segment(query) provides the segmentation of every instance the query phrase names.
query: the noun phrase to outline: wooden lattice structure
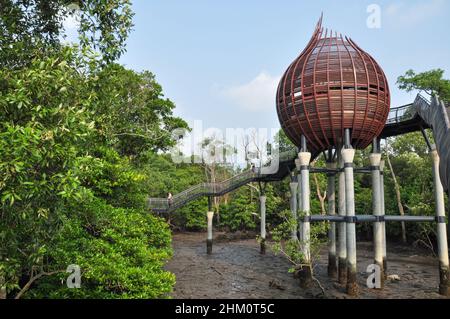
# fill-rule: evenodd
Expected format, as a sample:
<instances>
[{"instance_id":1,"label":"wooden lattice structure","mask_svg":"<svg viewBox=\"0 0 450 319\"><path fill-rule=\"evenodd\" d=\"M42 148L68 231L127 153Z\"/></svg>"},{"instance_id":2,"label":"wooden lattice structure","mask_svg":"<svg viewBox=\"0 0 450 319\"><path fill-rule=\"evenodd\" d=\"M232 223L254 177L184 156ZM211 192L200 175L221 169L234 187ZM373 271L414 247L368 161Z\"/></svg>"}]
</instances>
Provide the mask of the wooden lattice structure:
<instances>
[{"instance_id":1,"label":"wooden lattice structure","mask_svg":"<svg viewBox=\"0 0 450 319\"><path fill-rule=\"evenodd\" d=\"M368 146L374 137L379 135L385 124L389 112L390 102L390 94L386 77L382 69L373 58L359 47L349 38L323 28L321 18L318 23L311 39L305 49L291 64L282 77L279 84L276 97L277 111L281 125L287 135L296 145L300 147L300 138L303 134L308 142L308 148L313 152L321 151L340 144L342 140L344 129L350 128L353 147L362 149Z\"/></svg>"}]
</instances>

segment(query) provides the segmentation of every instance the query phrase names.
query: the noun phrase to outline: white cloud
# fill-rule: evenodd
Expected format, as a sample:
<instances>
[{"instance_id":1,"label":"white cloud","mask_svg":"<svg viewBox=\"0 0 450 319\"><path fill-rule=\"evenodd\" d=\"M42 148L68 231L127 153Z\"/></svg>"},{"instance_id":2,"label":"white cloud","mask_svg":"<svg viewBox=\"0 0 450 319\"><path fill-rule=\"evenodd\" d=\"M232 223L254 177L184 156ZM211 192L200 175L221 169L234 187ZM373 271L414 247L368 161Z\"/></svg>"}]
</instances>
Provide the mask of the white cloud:
<instances>
[{"instance_id":1,"label":"white cloud","mask_svg":"<svg viewBox=\"0 0 450 319\"><path fill-rule=\"evenodd\" d=\"M262 70L255 78L244 84L224 89L220 91L221 95L229 99L244 109L251 111L273 111L275 108L275 100L276 90L281 76L272 76L268 73Z\"/></svg>"},{"instance_id":2,"label":"white cloud","mask_svg":"<svg viewBox=\"0 0 450 319\"><path fill-rule=\"evenodd\" d=\"M439 0L425 1L423 0L419 2L412 4L408 0L408 3L402 2L398 2L392 3L386 8L385 12L387 16L395 21L397 25L404 26L408 27L425 21L435 16L441 14L445 5L445 0Z\"/></svg>"}]
</instances>

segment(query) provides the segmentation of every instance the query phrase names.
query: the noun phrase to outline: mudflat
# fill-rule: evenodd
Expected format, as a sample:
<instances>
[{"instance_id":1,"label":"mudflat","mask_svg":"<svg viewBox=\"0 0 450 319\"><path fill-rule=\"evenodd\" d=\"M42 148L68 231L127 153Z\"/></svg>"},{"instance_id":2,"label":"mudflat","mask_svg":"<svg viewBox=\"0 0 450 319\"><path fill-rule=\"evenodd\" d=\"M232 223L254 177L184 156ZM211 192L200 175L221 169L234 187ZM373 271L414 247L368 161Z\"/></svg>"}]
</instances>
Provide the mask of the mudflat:
<instances>
[{"instance_id":1,"label":"mudflat","mask_svg":"<svg viewBox=\"0 0 450 319\"><path fill-rule=\"evenodd\" d=\"M288 271L291 265L283 256L273 254L269 247L265 255L259 254L259 243L254 239L236 239L224 240L224 233L216 233L211 256L206 254L206 234L202 233L174 233L173 238L174 255L171 261L166 265L166 269L174 273L177 279L172 298L270 298L281 299L328 298L351 298L345 294L345 287L340 286L336 279L332 279L327 276L327 250L323 249L316 263L314 270L315 276L325 291L324 295L316 282L313 287L306 289L300 288L298 280ZM394 275L391 280L386 280L384 290L369 289L365 286L368 275L366 272L367 266L373 262L373 251L371 242L359 242L357 247L358 281L360 288L359 298L444 298L438 294L439 275L438 270L438 261L430 252L409 246L388 243L388 275Z\"/></svg>"}]
</instances>

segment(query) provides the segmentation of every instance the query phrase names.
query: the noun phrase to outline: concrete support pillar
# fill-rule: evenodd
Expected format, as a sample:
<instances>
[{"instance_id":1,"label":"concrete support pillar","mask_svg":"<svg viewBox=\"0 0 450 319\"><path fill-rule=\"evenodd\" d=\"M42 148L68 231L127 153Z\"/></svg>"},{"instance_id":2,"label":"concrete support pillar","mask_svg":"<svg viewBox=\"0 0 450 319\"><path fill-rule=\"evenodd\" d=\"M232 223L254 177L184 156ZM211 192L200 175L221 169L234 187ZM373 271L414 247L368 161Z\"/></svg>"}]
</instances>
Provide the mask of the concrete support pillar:
<instances>
[{"instance_id":1,"label":"concrete support pillar","mask_svg":"<svg viewBox=\"0 0 450 319\"><path fill-rule=\"evenodd\" d=\"M449 262L446 227L445 216L444 193L439 174L439 161L440 161L438 153L434 146L431 152L433 180L435 197L435 207L437 222L437 235L438 249L439 267L440 279L439 292L441 295L450 296L449 266Z\"/></svg>"},{"instance_id":2,"label":"concrete support pillar","mask_svg":"<svg viewBox=\"0 0 450 319\"><path fill-rule=\"evenodd\" d=\"M337 270L336 247L336 223L331 221L328 236L328 276L334 278L337 276ZM330 171L327 175L327 200L328 204L327 215L336 215L336 209L335 186L335 173L330 173ZM326 164L328 169L332 170L336 169L336 161L330 161Z\"/></svg>"},{"instance_id":3,"label":"concrete support pillar","mask_svg":"<svg viewBox=\"0 0 450 319\"><path fill-rule=\"evenodd\" d=\"M290 206L291 212L293 219L297 221L297 213L298 207L297 209L298 189L298 183L296 182L291 182L290 185L291 198L290 199ZM291 238L294 240L298 240L297 233L297 225L295 225L292 230L291 233Z\"/></svg>"},{"instance_id":4,"label":"concrete support pillar","mask_svg":"<svg viewBox=\"0 0 450 319\"><path fill-rule=\"evenodd\" d=\"M309 165L311 157L311 153L303 151L298 154L300 162L301 179L302 205L302 211L305 217L305 218L302 224L302 228L301 232L302 236L301 240L302 254L304 258L304 265L301 270L299 274L300 281L300 285L305 288L310 286L312 283L312 270L311 266L310 245L310 223L309 219L310 215L310 194L309 171Z\"/></svg>"},{"instance_id":5,"label":"concrete support pillar","mask_svg":"<svg viewBox=\"0 0 450 319\"><path fill-rule=\"evenodd\" d=\"M384 168L385 164L384 160L380 160L380 187L381 209L381 215L385 217L385 200L384 179ZM384 279L388 278L387 277L387 250L386 229L386 225L385 221L380 222L382 226L383 254L383 271Z\"/></svg>"},{"instance_id":6,"label":"concrete support pillar","mask_svg":"<svg viewBox=\"0 0 450 319\"><path fill-rule=\"evenodd\" d=\"M371 167L372 187L372 209L373 215L379 219L373 223L373 235L374 257L374 263L380 267L380 274L384 274L383 267L383 244L382 219L381 194L380 171L381 153L370 153L369 158ZM383 288L384 284L384 276L381 276L380 281L380 288Z\"/></svg>"},{"instance_id":7,"label":"concrete support pillar","mask_svg":"<svg viewBox=\"0 0 450 319\"><path fill-rule=\"evenodd\" d=\"M265 254L266 250L266 222L266 196L262 195L259 197L260 203L260 215L261 213L260 220L260 235L261 239L260 244L260 252L261 254Z\"/></svg>"},{"instance_id":8,"label":"concrete support pillar","mask_svg":"<svg viewBox=\"0 0 450 319\"><path fill-rule=\"evenodd\" d=\"M7 294L6 289L5 279L3 275L0 275L0 300L5 299L7 298Z\"/></svg>"},{"instance_id":9,"label":"concrete support pillar","mask_svg":"<svg viewBox=\"0 0 450 319\"><path fill-rule=\"evenodd\" d=\"M347 262L346 223L340 222L338 225L338 244L337 248L338 258L338 281L341 285L345 285L347 281ZM341 170L338 174L338 213L340 217L345 217L346 215L345 183L344 164L340 151L338 151L338 160L339 166Z\"/></svg>"},{"instance_id":10,"label":"concrete support pillar","mask_svg":"<svg viewBox=\"0 0 450 319\"><path fill-rule=\"evenodd\" d=\"M210 211L208 211L207 214L207 254L211 254L212 252L213 234L213 220L214 212Z\"/></svg>"},{"instance_id":11,"label":"concrete support pillar","mask_svg":"<svg viewBox=\"0 0 450 319\"><path fill-rule=\"evenodd\" d=\"M298 205L297 210L298 208L298 212L302 213L303 212L302 199L302 182L300 166L300 159L296 159L295 161L296 167L298 171L297 179L298 183L298 202L297 200ZM299 240L301 240L303 236L302 229L303 231L303 223L302 218L298 219L298 236Z\"/></svg>"},{"instance_id":12,"label":"concrete support pillar","mask_svg":"<svg viewBox=\"0 0 450 319\"><path fill-rule=\"evenodd\" d=\"M346 214L347 220L346 224L347 236L346 240L347 242L347 293L355 297L358 293L358 287L356 279L357 274L356 261L356 230L354 218L355 214L354 189L353 162L355 151L356 150L349 148L342 150L342 157L344 162L346 205Z\"/></svg>"}]
</instances>

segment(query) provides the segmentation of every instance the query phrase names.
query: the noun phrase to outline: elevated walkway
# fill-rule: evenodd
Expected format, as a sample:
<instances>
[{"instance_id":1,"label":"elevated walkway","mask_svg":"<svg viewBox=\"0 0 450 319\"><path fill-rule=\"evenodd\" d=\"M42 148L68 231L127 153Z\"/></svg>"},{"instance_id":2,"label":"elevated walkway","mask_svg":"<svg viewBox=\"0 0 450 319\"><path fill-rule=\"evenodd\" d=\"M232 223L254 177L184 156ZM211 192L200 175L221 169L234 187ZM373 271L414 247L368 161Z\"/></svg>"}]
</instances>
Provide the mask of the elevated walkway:
<instances>
[{"instance_id":1,"label":"elevated walkway","mask_svg":"<svg viewBox=\"0 0 450 319\"><path fill-rule=\"evenodd\" d=\"M448 134L450 127L449 121L450 107L435 97L427 98L419 93L413 103L391 109L385 126L379 137L380 138L385 138L422 130L428 128L432 128L437 150L440 156L440 175L444 190L447 191L450 184L450 134ZM295 167L295 158L297 158L297 147L278 154L278 165L271 165L277 169L273 170L270 165L263 167L259 172L245 171L234 176L224 181L215 183L202 183L191 187L180 193L174 195L170 208L167 198L148 198L148 208L157 212L170 212L202 196L221 196L251 182L269 182L283 180ZM313 154L312 159L318 156L320 154Z\"/></svg>"},{"instance_id":2,"label":"elevated walkway","mask_svg":"<svg viewBox=\"0 0 450 319\"><path fill-rule=\"evenodd\" d=\"M180 193L174 195L170 207L167 198L148 198L148 207L154 211L159 212L165 212L172 211L202 196L221 196L251 182L269 182L283 180L295 167L295 163L294 161L297 156L297 151L296 147L278 154L278 165L272 165L277 168L273 170L269 164L254 172L251 170L245 171L221 182L213 183L201 183L193 186Z\"/></svg>"},{"instance_id":3,"label":"elevated walkway","mask_svg":"<svg viewBox=\"0 0 450 319\"><path fill-rule=\"evenodd\" d=\"M440 157L440 162L439 171L442 184L445 191L448 191L450 183L450 136L449 132L450 128L449 120L450 114L450 105L447 105L435 96L428 98L418 93L413 103L390 110L389 116L385 126L379 138L384 138L421 130L427 128L432 128L433 135L437 151Z\"/></svg>"}]
</instances>

